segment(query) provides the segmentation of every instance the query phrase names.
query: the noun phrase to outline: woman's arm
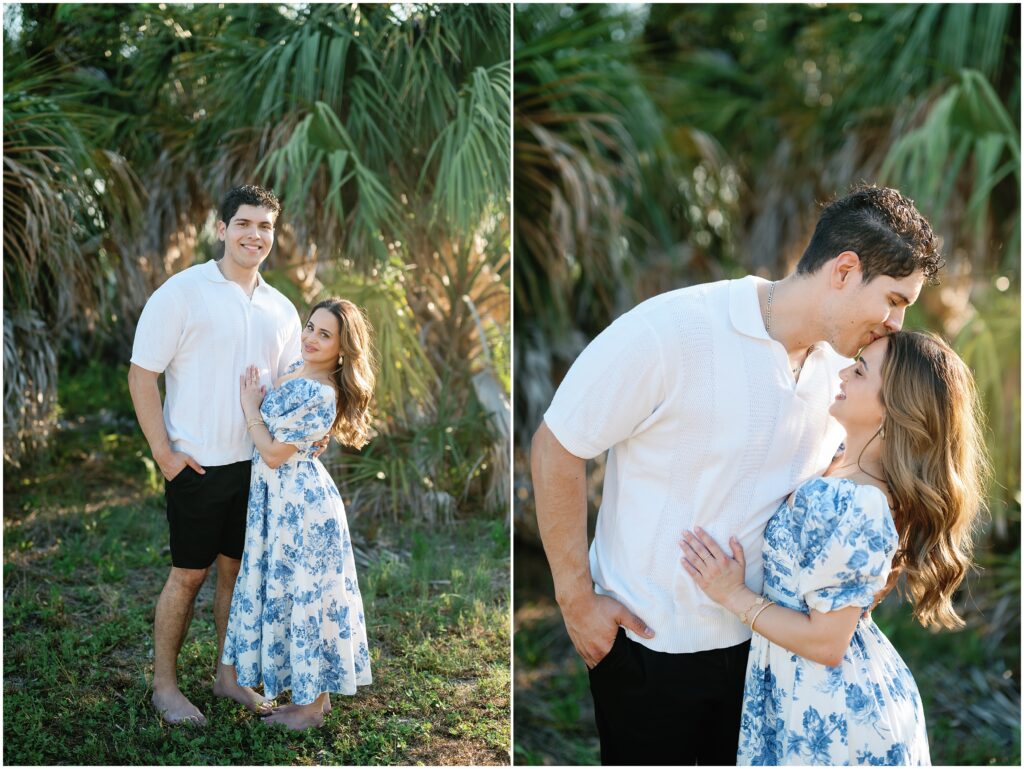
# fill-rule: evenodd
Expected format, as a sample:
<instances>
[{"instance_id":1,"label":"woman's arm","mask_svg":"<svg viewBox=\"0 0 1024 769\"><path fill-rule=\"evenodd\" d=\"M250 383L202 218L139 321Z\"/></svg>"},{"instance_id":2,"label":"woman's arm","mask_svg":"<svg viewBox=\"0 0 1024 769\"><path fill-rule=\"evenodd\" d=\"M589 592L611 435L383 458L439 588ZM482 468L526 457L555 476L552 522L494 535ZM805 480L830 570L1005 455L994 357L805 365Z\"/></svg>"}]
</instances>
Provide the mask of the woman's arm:
<instances>
[{"instance_id":1,"label":"woman's arm","mask_svg":"<svg viewBox=\"0 0 1024 769\"><path fill-rule=\"evenodd\" d=\"M276 469L297 451L297 446L279 442L272 436L260 413L260 408L266 389L259 384L259 374L257 368L251 365L240 378L240 398L249 433L264 462L272 469Z\"/></svg>"},{"instance_id":2,"label":"woman's arm","mask_svg":"<svg viewBox=\"0 0 1024 769\"><path fill-rule=\"evenodd\" d=\"M685 532L680 544L684 552L681 564L708 596L738 616L744 614L748 625L756 615L753 628L770 641L805 658L827 666L839 666L848 648L862 611L860 607L852 606L826 613L812 610L809 615L774 604L762 608L757 605L758 596L744 584L745 559L742 547L735 537L729 539L734 558L729 558L705 531L697 527L695 533Z\"/></svg>"}]
</instances>

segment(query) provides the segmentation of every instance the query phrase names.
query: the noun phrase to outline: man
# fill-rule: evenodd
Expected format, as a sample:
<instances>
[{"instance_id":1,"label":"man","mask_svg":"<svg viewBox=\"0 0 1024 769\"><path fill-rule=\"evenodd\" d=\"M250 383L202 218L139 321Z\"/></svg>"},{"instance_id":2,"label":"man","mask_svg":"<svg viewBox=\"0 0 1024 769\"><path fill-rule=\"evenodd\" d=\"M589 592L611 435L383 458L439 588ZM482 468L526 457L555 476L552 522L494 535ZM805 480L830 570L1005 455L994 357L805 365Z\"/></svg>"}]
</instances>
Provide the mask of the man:
<instances>
[{"instance_id":1,"label":"man","mask_svg":"<svg viewBox=\"0 0 1024 769\"><path fill-rule=\"evenodd\" d=\"M243 686L220 663L233 589L242 557L253 445L247 433L239 398L239 376L251 362L259 366L263 381L268 385L300 356L300 320L292 303L259 276L258 270L272 248L280 204L272 192L254 185L231 189L222 202L216 231L225 248L221 259L190 267L169 279L149 298L137 326L129 375L130 390L139 423L164 477L172 567L157 603L154 626L153 705L168 723L205 723L205 717L177 687L176 660L191 620L196 596L214 560L218 564L214 610L218 647L214 694L235 700L256 712L266 707L264 697ZM166 400L162 408L157 381L162 372L166 378Z\"/></svg>"},{"instance_id":2,"label":"man","mask_svg":"<svg viewBox=\"0 0 1024 769\"><path fill-rule=\"evenodd\" d=\"M700 526L721 543L735 533L747 552L747 585L760 592L762 531L783 498L804 479L827 468L843 437L827 410L839 389L838 370L866 344L902 326L905 311L940 266L934 235L911 202L892 189L864 187L826 207L795 273L775 283L752 277L686 288L653 297L619 318L583 351L561 384L532 443L532 469L540 533L553 574L556 596L571 640L589 667L603 764L734 764L750 628L705 597L682 568L677 544L682 530ZM586 460L609 451L595 538L587 556Z\"/></svg>"}]
</instances>

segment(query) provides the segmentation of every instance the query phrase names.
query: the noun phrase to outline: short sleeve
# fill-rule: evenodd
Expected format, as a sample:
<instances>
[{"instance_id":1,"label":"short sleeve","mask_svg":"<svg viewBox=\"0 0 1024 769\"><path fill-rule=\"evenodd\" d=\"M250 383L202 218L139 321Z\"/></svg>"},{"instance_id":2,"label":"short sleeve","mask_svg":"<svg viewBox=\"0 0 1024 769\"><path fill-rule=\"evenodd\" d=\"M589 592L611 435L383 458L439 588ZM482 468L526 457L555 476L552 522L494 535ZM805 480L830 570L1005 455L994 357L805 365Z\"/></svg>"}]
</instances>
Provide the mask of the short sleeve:
<instances>
[{"instance_id":1,"label":"short sleeve","mask_svg":"<svg viewBox=\"0 0 1024 769\"><path fill-rule=\"evenodd\" d=\"M580 458L591 459L633 435L665 400L665 379L664 364L656 331L640 312L633 311L620 317L593 340L578 357L560 384L544 417L545 423L565 449Z\"/></svg>"},{"instance_id":2,"label":"short sleeve","mask_svg":"<svg viewBox=\"0 0 1024 769\"><path fill-rule=\"evenodd\" d=\"M307 379L291 379L269 395L265 401L262 411L271 434L278 442L294 445L302 449L323 438L329 431L333 424L336 412L336 405L329 388Z\"/></svg>"},{"instance_id":3,"label":"short sleeve","mask_svg":"<svg viewBox=\"0 0 1024 769\"><path fill-rule=\"evenodd\" d=\"M164 372L176 354L185 327L187 303L180 300L177 289L167 281L155 291L144 306L136 328L132 353L130 361L137 366L156 373Z\"/></svg>"},{"instance_id":4,"label":"short sleeve","mask_svg":"<svg viewBox=\"0 0 1024 769\"><path fill-rule=\"evenodd\" d=\"M852 606L868 609L873 602L875 594L883 588L890 572L892 559L898 540L884 494L877 488L842 480L830 482L820 479L804 486L794 501L794 521L799 526L800 566L800 591L808 608L825 613Z\"/></svg>"}]
</instances>

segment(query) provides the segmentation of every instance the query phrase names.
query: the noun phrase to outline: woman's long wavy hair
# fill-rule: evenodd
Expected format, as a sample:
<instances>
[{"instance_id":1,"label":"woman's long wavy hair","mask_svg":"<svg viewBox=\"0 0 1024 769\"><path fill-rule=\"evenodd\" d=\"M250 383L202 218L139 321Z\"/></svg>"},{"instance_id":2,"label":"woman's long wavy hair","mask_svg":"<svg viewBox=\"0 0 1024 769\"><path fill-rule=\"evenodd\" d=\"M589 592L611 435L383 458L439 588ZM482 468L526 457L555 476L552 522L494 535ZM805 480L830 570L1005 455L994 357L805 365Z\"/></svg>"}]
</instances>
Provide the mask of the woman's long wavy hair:
<instances>
[{"instance_id":1,"label":"woman's long wavy hair","mask_svg":"<svg viewBox=\"0 0 1024 769\"><path fill-rule=\"evenodd\" d=\"M955 628L965 625L952 606L952 596L971 566L976 519L985 506L985 494L990 467L982 432L982 416L973 377L966 365L944 341L933 335L917 332L899 332L889 335L887 353L881 368L881 401L884 407L882 469L894 503L894 520L900 540L893 566L905 575L915 618L924 626Z\"/></svg>"},{"instance_id":2,"label":"woman's long wavy hair","mask_svg":"<svg viewBox=\"0 0 1024 769\"><path fill-rule=\"evenodd\" d=\"M321 308L329 312L337 319L339 329L340 357L339 367L329 376L335 385L337 400L337 413L330 432L341 444L361 449L368 441L370 434L370 407L376 380L376 360L371 338L371 327L362 310L350 301L335 297L318 302L310 311L309 316Z\"/></svg>"}]
</instances>

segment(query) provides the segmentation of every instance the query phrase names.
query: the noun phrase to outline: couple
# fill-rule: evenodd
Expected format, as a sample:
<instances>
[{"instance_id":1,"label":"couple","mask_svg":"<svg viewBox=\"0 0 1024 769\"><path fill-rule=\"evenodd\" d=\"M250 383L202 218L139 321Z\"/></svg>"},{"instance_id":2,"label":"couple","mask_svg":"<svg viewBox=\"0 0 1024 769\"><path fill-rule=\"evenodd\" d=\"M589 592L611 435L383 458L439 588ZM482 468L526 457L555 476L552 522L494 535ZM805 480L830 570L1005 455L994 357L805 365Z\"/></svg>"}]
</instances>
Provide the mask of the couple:
<instances>
[{"instance_id":1,"label":"couple","mask_svg":"<svg viewBox=\"0 0 1024 769\"><path fill-rule=\"evenodd\" d=\"M176 660L192 618L195 598L214 560L218 564L214 610L219 652L213 693L237 701L270 721L296 730L320 725L330 708L330 691L350 695L371 680L365 623L343 503L332 479L317 458L331 437L358 448L368 441L370 401L375 380L368 324L358 308L343 299L328 299L314 306L303 329L293 304L260 277L258 270L272 248L281 205L271 191L253 185L231 189L221 204L216 231L225 248L221 259L190 267L167 280L148 300L137 326L128 381L138 420L164 477L172 568L155 608L153 704L167 723L205 723L205 717L178 688ZM292 689L290 705L271 708L277 693ZM166 398L162 408L157 381L161 372L166 376ZM250 688L262 684L266 698Z\"/></svg>"},{"instance_id":2,"label":"couple","mask_svg":"<svg viewBox=\"0 0 1024 769\"><path fill-rule=\"evenodd\" d=\"M931 228L910 201L891 188L863 187L825 207L795 273L774 283L752 277L672 291L644 302L615 321L582 352L559 387L533 442L532 467L539 526L568 634L588 666L604 764L928 764L929 752L920 698L909 670L869 616L871 609L903 574L917 620L932 627L961 625L950 600L970 563L972 523L982 502L985 457L971 372L945 343L929 335L901 331L905 312L941 265ZM609 450L594 542L587 557L586 460Z\"/></svg>"}]
</instances>

